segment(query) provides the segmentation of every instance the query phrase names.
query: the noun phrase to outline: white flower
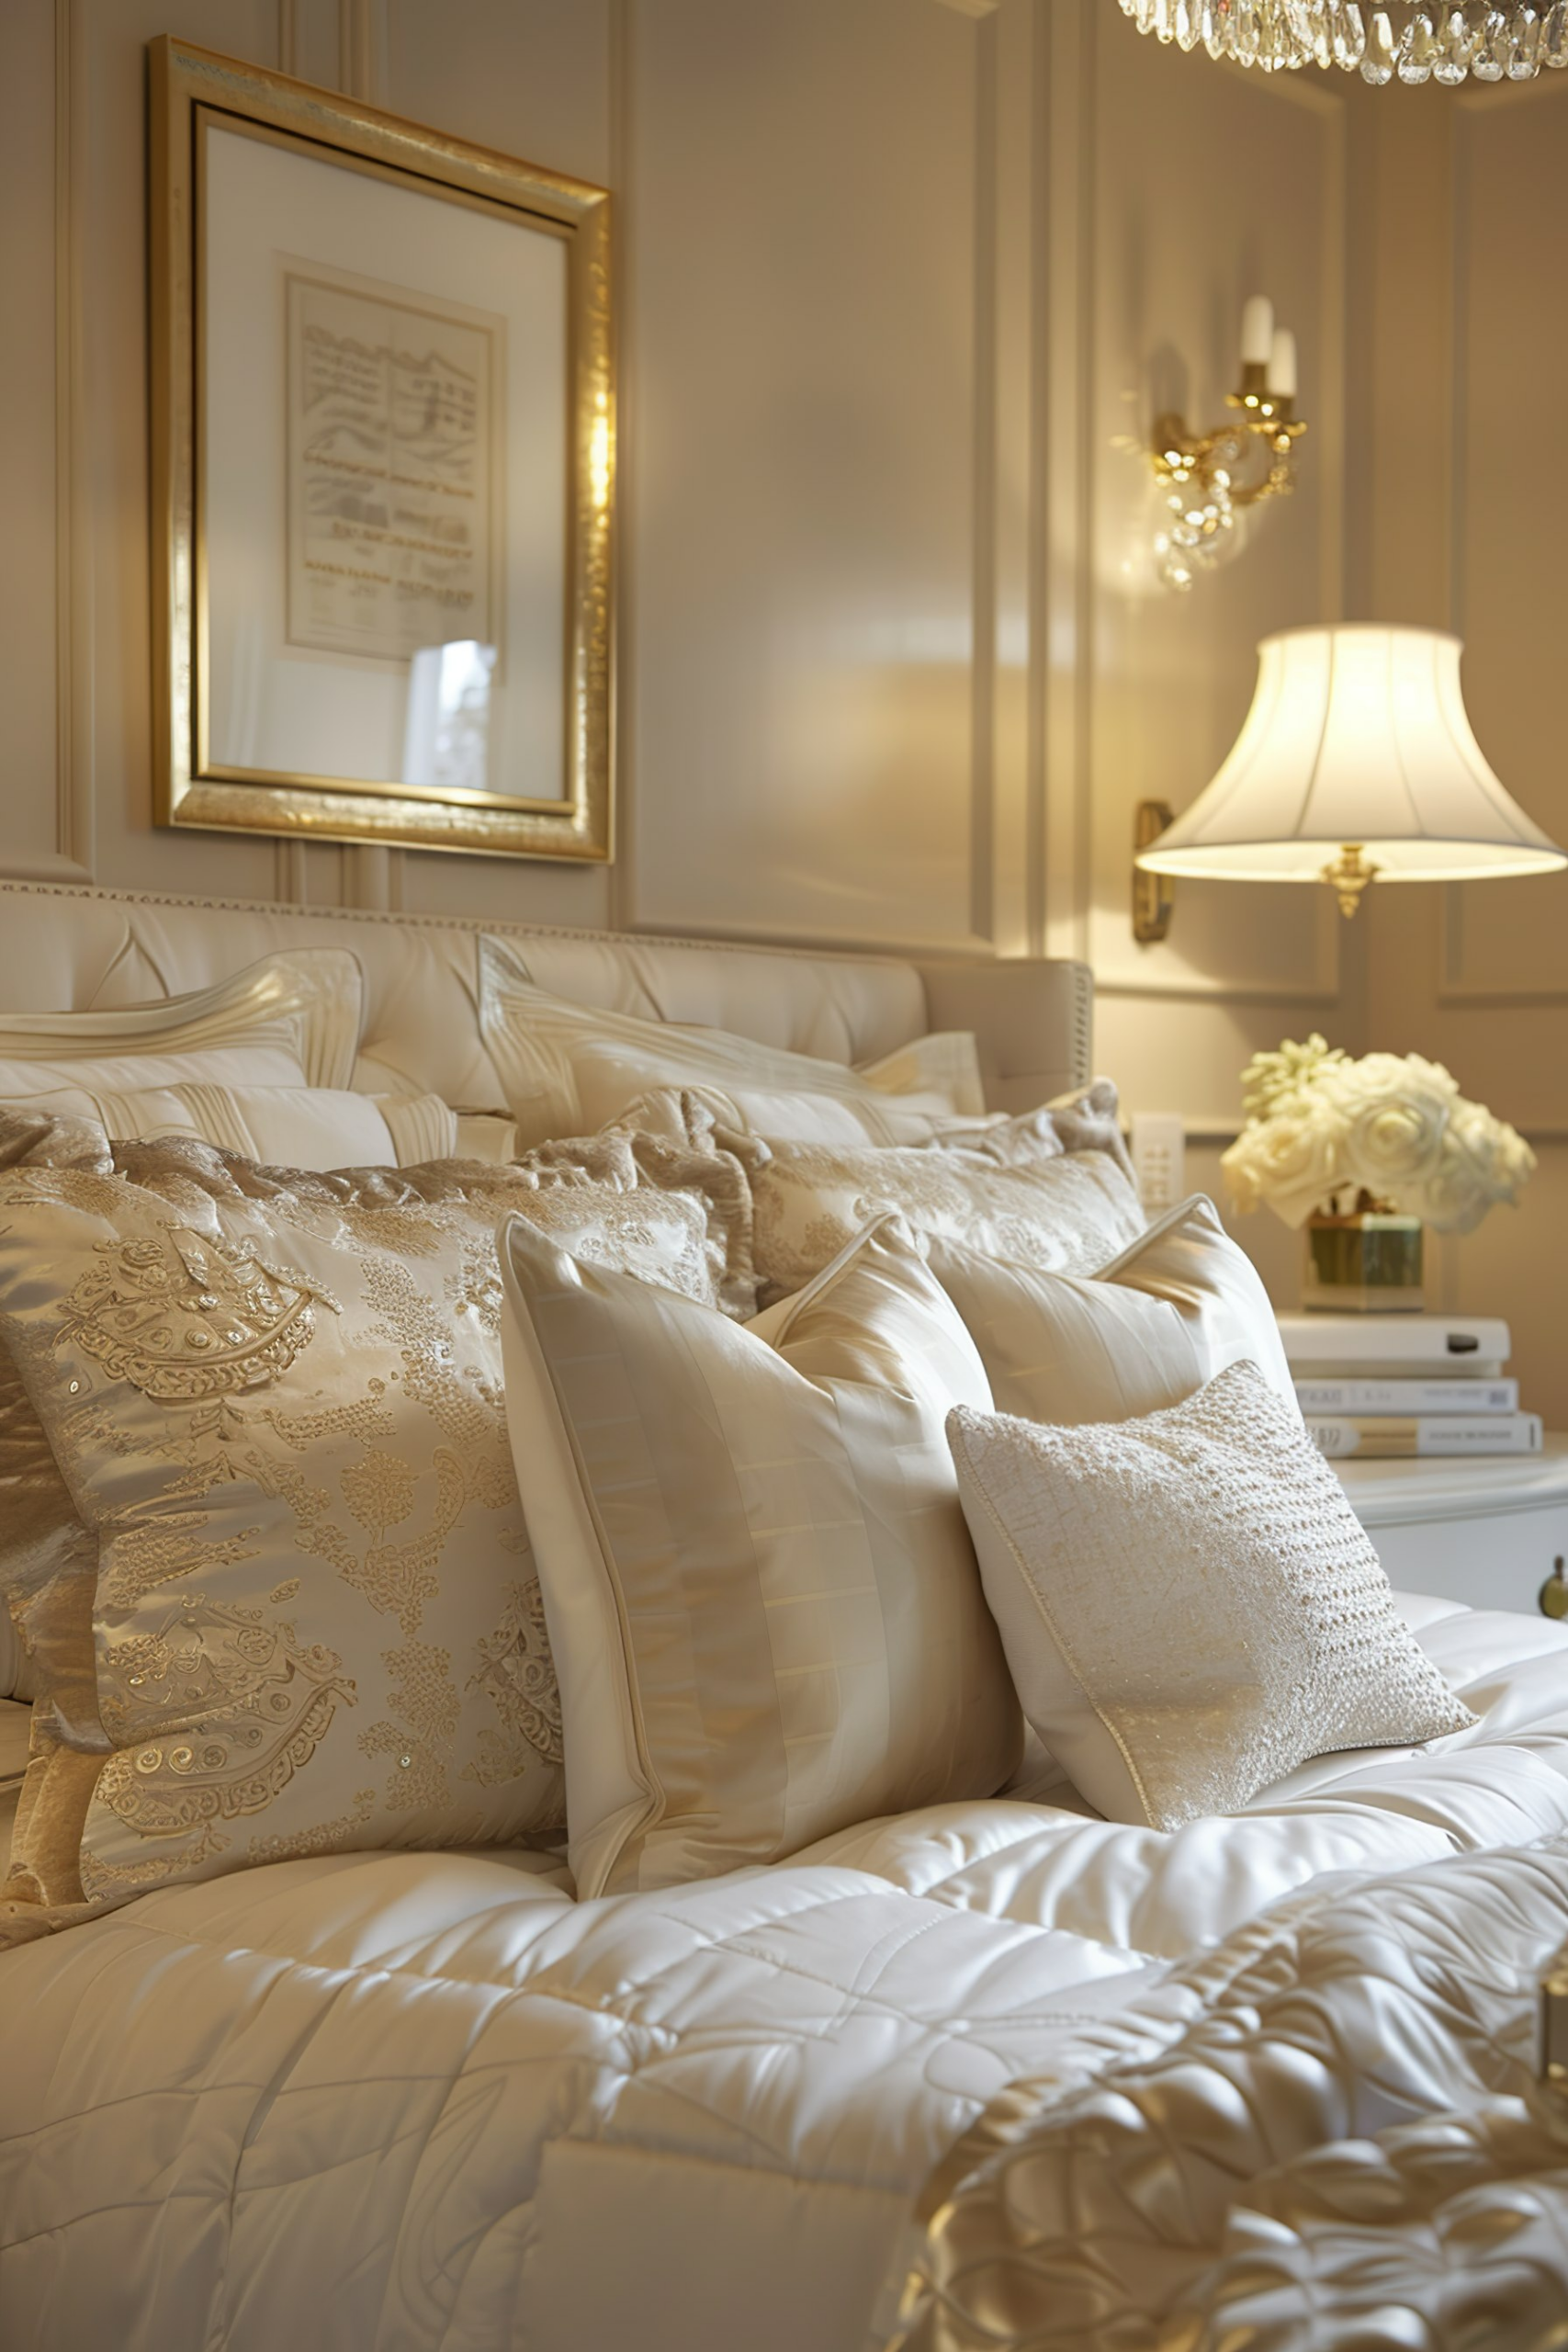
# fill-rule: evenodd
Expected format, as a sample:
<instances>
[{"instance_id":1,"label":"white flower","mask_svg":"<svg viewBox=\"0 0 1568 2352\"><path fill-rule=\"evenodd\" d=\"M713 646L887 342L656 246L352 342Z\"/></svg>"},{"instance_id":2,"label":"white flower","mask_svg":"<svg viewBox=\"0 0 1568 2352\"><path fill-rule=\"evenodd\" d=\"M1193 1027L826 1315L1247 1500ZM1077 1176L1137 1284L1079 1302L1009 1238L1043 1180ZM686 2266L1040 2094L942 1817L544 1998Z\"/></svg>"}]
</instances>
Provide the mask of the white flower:
<instances>
[{"instance_id":1,"label":"white flower","mask_svg":"<svg viewBox=\"0 0 1568 2352\"><path fill-rule=\"evenodd\" d=\"M1331 1069L1348 1066L1342 1049L1329 1047L1321 1034L1314 1032L1303 1045L1285 1040L1276 1052L1257 1054L1243 1071L1244 1106L1250 1121L1263 1122L1280 1114L1303 1114L1308 1110L1311 1092Z\"/></svg>"},{"instance_id":2,"label":"white flower","mask_svg":"<svg viewBox=\"0 0 1568 2352\"><path fill-rule=\"evenodd\" d=\"M1245 1073L1248 1122L1222 1161L1237 1205L1250 1210L1265 1200L1289 1224L1297 1227L1316 1211L1350 1208L1362 1194L1401 1213L1423 1217L1439 1230L1471 1231L1496 1201L1515 1201L1535 1164L1534 1154L1514 1129L1463 1097L1448 1069L1421 1057L1372 1054L1353 1062L1315 1035L1303 1045L1283 1044L1278 1054L1257 1056Z\"/></svg>"},{"instance_id":3,"label":"white flower","mask_svg":"<svg viewBox=\"0 0 1568 2352\"><path fill-rule=\"evenodd\" d=\"M1343 1066L1325 1078L1325 1087L1348 1125L1344 1147L1345 1168L1350 1178L1378 1199L1390 1199L1395 1191L1424 1183L1438 1166L1452 1108L1460 1100L1458 1088L1446 1069L1417 1057L1374 1054Z\"/></svg>"},{"instance_id":4,"label":"white flower","mask_svg":"<svg viewBox=\"0 0 1568 2352\"><path fill-rule=\"evenodd\" d=\"M1223 1157L1222 1164L1237 1207L1249 1212L1265 1201L1290 1225L1298 1227L1323 1206L1344 1180L1341 1159L1347 1124L1325 1103L1304 1114L1282 1114L1249 1124Z\"/></svg>"},{"instance_id":5,"label":"white flower","mask_svg":"<svg viewBox=\"0 0 1568 2352\"><path fill-rule=\"evenodd\" d=\"M1437 1230L1463 1233L1473 1229L1496 1202L1515 1203L1537 1160L1532 1150L1510 1125L1497 1120L1481 1105L1461 1102L1453 1118L1440 1163L1427 1182L1418 1211Z\"/></svg>"}]
</instances>

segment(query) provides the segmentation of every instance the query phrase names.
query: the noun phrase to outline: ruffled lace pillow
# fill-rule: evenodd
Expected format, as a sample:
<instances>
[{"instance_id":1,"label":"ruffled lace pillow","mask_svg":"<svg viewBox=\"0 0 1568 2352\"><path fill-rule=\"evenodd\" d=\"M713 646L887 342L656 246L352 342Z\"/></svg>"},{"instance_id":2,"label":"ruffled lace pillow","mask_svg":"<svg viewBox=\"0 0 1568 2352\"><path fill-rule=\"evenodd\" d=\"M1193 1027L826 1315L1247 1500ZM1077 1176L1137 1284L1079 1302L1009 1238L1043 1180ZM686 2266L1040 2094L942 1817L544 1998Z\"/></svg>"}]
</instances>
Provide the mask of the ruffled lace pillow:
<instances>
[{"instance_id":1,"label":"ruffled lace pillow","mask_svg":"<svg viewBox=\"0 0 1568 2352\"><path fill-rule=\"evenodd\" d=\"M558 1699L506 1434L500 1359L495 1225L510 1208L615 1271L646 1275L716 1308L743 1315L753 1304L745 1178L735 1162L623 1135L553 1148L510 1170L466 1164L322 1177L264 1170L190 1141L118 1147L121 1175L89 1130L36 1132L30 1154L0 1132L0 1370L21 1383L47 1441L47 1466L23 1413L0 1411L12 1468L29 1478L25 1550L8 1544L0 1577L35 1654L34 1755L18 1812L0 1939L34 1932L148 1886L292 1854L355 1847L499 1841L558 1829L563 1817Z\"/></svg>"}]
</instances>

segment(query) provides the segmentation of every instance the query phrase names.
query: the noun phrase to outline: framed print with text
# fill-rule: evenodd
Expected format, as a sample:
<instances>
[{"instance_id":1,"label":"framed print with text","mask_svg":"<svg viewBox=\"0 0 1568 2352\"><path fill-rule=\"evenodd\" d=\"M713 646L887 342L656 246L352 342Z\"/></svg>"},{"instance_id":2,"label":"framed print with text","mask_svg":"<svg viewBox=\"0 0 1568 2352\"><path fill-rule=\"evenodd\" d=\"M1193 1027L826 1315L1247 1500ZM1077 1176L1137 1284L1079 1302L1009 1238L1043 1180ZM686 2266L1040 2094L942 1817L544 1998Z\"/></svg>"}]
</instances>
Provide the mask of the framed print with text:
<instances>
[{"instance_id":1,"label":"framed print with text","mask_svg":"<svg viewBox=\"0 0 1568 2352\"><path fill-rule=\"evenodd\" d=\"M157 817L166 824L486 853L606 860L613 849L611 566L614 485L608 198L604 192L167 37L152 43L153 489L156 532L155 693Z\"/></svg>"}]
</instances>

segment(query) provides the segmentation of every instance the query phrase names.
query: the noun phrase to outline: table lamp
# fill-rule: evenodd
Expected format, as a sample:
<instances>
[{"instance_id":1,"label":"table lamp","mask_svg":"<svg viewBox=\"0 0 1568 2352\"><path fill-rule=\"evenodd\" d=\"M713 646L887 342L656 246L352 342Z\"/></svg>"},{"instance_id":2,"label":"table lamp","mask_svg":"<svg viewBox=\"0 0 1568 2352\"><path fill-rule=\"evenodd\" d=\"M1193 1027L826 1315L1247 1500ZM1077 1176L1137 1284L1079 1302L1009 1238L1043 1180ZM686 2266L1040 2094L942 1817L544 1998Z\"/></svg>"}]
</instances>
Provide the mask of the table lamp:
<instances>
[{"instance_id":1,"label":"table lamp","mask_svg":"<svg viewBox=\"0 0 1568 2352\"><path fill-rule=\"evenodd\" d=\"M1295 628L1262 640L1255 697L1236 742L1214 778L1186 810L1151 841L1144 817L1135 866L1149 875L1261 881L1325 881L1336 889L1344 915L1352 916L1371 881L1447 881L1520 876L1559 870L1568 857L1510 797L1482 753L1465 710L1460 683L1461 639L1419 628L1355 625Z\"/></svg>"}]
</instances>

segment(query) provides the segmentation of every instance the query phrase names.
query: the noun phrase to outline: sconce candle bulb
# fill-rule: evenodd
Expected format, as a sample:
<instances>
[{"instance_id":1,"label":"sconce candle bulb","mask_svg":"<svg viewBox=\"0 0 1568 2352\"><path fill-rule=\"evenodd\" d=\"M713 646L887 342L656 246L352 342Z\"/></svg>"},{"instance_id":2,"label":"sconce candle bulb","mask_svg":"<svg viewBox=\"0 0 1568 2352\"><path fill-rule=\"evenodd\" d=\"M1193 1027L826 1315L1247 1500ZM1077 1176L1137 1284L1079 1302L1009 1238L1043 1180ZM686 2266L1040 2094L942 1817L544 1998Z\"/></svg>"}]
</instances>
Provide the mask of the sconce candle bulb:
<instances>
[{"instance_id":1,"label":"sconce candle bulb","mask_svg":"<svg viewBox=\"0 0 1568 2352\"><path fill-rule=\"evenodd\" d=\"M1270 358L1274 336L1274 314L1272 302L1265 295L1254 295L1246 301L1242 314L1240 358L1244 369L1249 365L1267 365Z\"/></svg>"},{"instance_id":2,"label":"sconce candle bulb","mask_svg":"<svg viewBox=\"0 0 1568 2352\"><path fill-rule=\"evenodd\" d=\"M1292 414L1298 379L1296 341L1290 329L1275 329L1273 303L1266 295L1249 297L1242 312L1240 384L1226 404L1242 413L1237 422L1201 435L1193 433L1180 414L1166 413L1156 421L1150 457L1173 521L1156 538L1156 558L1165 584L1182 592L1191 588L1198 568L1216 562L1235 528L1236 512L1293 489L1293 447L1308 427ZM1258 441L1269 451L1270 459L1262 477L1244 478L1244 469Z\"/></svg>"},{"instance_id":3,"label":"sconce candle bulb","mask_svg":"<svg viewBox=\"0 0 1568 2352\"><path fill-rule=\"evenodd\" d=\"M1280 400L1294 400L1297 389L1297 351L1295 335L1290 329L1279 328L1273 332L1268 370L1267 388L1270 395Z\"/></svg>"}]
</instances>

